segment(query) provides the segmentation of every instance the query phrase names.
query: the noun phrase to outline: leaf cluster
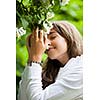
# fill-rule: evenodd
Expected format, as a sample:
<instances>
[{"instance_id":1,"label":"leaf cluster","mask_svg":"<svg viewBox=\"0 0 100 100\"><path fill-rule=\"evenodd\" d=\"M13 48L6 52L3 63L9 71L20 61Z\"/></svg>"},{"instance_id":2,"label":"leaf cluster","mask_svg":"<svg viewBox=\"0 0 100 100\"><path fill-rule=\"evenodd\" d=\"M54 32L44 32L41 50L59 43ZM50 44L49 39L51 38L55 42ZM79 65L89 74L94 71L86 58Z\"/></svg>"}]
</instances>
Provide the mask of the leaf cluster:
<instances>
[{"instance_id":1,"label":"leaf cluster","mask_svg":"<svg viewBox=\"0 0 100 100\"><path fill-rule=\"evenodd\" d=\"M44 26L43 25L43 23L49 24L48 21L48 12L55 12L60 6L60 4L59 0L17 0L16 3L16 21L17 27L19 27L23 26L25 30L27 27L31 28L31 30L37 27L38 26L41 30Z\"/></svg>"}]
</instances>

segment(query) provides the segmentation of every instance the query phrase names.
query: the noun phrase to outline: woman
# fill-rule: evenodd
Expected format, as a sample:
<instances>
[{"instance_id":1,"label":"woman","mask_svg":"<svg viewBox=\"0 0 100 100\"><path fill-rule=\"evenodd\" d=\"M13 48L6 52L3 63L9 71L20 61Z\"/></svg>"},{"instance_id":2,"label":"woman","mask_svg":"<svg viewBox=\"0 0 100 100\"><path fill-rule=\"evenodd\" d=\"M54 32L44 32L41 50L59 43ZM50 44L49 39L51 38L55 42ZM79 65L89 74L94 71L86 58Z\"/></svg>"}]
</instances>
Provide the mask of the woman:
<instances>
[{"instance_id":1,"label":"woman","mask_svg":"<svg viewBox=\"0 0 100 100\"><path fill-rule=\"evenodd\" d=\"M83 54L82 45L82 39L79 32L78 31L73 25L68 22L64 21L56 21L52 23L53 27L53 28L50 29L50 33L46 36L43 35L43 31L41 29L39 32L38 28L28 37L27 41L28 55L29 53L28 65L26 66L22 76L22 80L20 81L19 88L19 94L18 96L19 100L82 100L82 52ZM45 50L48 56L47 60L45 62L41 68L41 66L42 54L45 52ZM45 48L48 46L48 49Z\"/></svg>"}]
</instances>

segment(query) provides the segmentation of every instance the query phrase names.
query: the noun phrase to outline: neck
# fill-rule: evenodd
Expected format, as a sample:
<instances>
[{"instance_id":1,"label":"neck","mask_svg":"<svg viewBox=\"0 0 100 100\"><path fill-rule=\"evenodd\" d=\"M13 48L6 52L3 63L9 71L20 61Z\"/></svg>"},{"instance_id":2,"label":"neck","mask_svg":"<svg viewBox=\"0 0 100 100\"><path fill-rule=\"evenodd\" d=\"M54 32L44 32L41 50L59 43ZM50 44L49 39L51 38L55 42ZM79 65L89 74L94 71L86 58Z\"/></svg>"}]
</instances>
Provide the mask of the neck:
<instances>
[{"instance_id":1,"label":"neck","mask_svg":"<svg viewBox=\"0 0 100 100\"><path fill-rule=\"evenodd\" d=\"M59 59L59 63L60 62L64 65L68 62L69 58L67 53L66 55L65 52L62 56L57 58L58 61Z\"/></svg>"}]
</instances>

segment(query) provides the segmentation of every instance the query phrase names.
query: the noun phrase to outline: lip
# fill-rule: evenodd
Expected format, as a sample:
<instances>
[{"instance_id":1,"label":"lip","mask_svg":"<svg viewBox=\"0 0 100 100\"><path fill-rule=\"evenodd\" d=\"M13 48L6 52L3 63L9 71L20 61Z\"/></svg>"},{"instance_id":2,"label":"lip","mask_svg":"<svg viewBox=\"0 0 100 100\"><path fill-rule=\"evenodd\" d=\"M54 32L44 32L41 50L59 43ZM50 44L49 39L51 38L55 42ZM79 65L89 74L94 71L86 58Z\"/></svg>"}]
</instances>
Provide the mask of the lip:
<instances>
[{"instance_id":1,"label":"lip","mask_svg":"<svg viewBox=\"0 0 100 100\"><path fill-rule=\"evenodd\" d=\"M55 49L55 47L50 47L52 48L47 49L47 52L49 52Z\"/></svg>"}]
</instances>

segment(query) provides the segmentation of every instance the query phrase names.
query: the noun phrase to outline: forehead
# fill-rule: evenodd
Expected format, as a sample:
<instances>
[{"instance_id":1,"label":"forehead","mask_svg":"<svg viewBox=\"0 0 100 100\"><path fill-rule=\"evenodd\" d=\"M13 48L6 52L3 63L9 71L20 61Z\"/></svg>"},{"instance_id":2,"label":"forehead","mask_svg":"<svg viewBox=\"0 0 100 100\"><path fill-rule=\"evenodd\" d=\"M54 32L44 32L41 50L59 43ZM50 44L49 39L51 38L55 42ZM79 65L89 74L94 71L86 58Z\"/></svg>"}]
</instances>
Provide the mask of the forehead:
<instances>
[{"instance_id":1,"label":"forehead","mask_svg":"<svg viewBox=\"0 0 100 100\"><path fill-rule=\"evenodd\" d=\"M53 28L51 29L50 30L50 31L48 35L51 35L55 33L56 35L57 31Z\"/></svg>"},{"instance_id":2,"label":"forehead","mask_svg":"<svg viewBox=\"0 0 100 100\"><path fill-rule=\"evenodd\" d=\"M51 28L49 34L47 34L47 37L57 36L62 37L53 27L52 30Z\"/></svg>"}]
</instances>

